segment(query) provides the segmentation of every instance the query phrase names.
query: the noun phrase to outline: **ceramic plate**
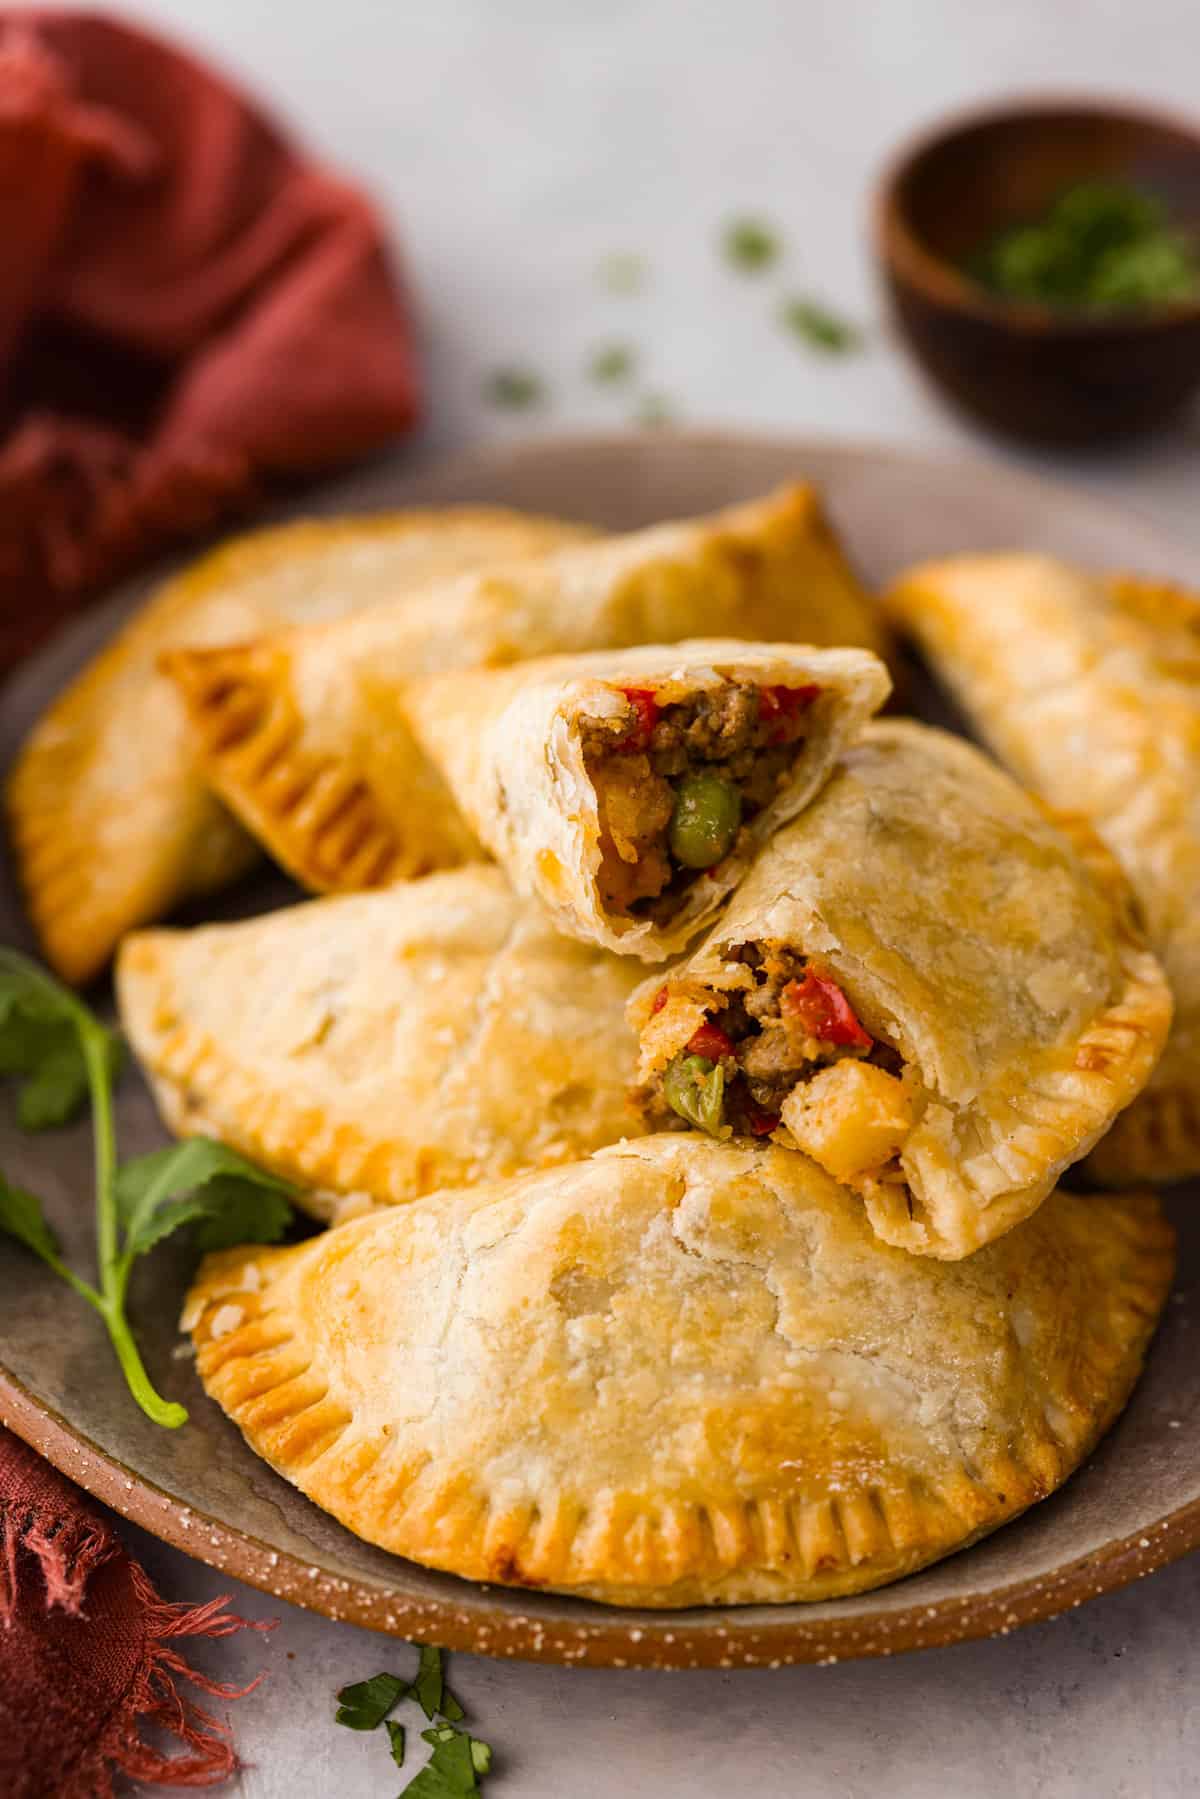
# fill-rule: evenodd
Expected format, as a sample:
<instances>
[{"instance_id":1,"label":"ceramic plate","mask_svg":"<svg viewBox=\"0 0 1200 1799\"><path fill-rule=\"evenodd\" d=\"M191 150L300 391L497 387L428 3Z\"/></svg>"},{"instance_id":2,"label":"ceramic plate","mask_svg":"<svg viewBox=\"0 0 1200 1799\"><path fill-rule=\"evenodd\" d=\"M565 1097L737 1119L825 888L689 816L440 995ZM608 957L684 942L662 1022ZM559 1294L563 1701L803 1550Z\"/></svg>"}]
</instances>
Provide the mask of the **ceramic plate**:
<instances>
[{"instance_id":1,"label":"ceramic plate","mask_svg":"<svg viewBox=\"0 0 1200 1799\"><path fill-rule=\"evenodd\" d=\"M986 1541L892 1588L823 1604L659 1613L614 1610L550 1595L475 1586L389 1556L356 1540L260 1462L200 1389L190 1362L177 1355L176 1319L189 1272L187 1253L168 1246L140 1264L132 1298L136 1327L157 1384L191 1409L191 1423L176 1433L154 1428L131 1403L96 1318L29 1255L0 1239L0 1418L95 1495L178 1547L282 1598L379 1630L483 1653L610 1666L742 1666L884 1654L1002 1631L1070 1607L1149 1571L1200 1543L1200 1301L1195 1286L1200 1240L1184 1189L1170 1203L1183 1237L1180 1281L1139 1388L1119 1425L1061 1493ZM820 482L863 574L877 584L914 558L971 549L1026 547L1195 581L1200 571L1147 525L1103 502L989 465L942 463L879 448L676 433L548 442L489 453L416 477L382 466L328 491L313 511L474 501L502 503L625 529L742 500L799 474ZM20 1136L7 1109L0 1113L0 1168L46 1195L70 1255L91 1266L90 1147L86 1126L33 1140ZM5 693L0 723L0 762L8 761L28 724L147 591L142 581L60 637ZM119 1134L126 1156L164 1141L146 1091L132 1071L120 1087ZM262 910L290 896L279 877L262 875L221 905L222 916ZM9 868L0 875L0 941L30 944Z\"/></svg>"}]
</instances>

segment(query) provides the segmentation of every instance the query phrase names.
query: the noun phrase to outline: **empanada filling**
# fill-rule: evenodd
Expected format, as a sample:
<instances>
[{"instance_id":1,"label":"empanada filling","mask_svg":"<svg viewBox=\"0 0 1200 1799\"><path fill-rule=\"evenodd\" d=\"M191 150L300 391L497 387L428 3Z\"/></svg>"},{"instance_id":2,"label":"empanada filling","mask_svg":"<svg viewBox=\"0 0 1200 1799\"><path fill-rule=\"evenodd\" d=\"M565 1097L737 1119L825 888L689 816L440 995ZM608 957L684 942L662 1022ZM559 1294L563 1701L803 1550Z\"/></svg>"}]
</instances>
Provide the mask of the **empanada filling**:
<instances>
[{"instance_id":1,"label":"empanada filling","mask_svg":"<svg viewBox=\"0 0 1200 1799\"><path fill-rule=\"evenodd\" d=\"M736 1135L766 1136L784 1124L796 1144L838 1180L851 1185L883 1176L894 1163L915 1119L902 1056L893 1046L869 1035L839 984L794 949L779 943L737 945L727 956L751 971L753 986L712 994L712 1007L704 1021L665 1066L646 1094L647 1113L659 1123L680 1119L717 1137ZM672 1001L668 983L654 999L656 1013Z\"/></svg>"},{"instance_id":2,"label":"empanada filling","mask_svg":"<svg viewBox=\"0 0 1200 1799\"><path fill-rule=\"evenodd\" d=\"M651 689L621 689L625 710L611 718L588 717L580 728L585 767L596 795L600 832L599 894L607 911L664 923L677 912L696 876L717 866L743 844L748 823L774 800L790 773L807 736L809 709L821 691L818 686L759 685L732 677L683 701L661 705Z\"/></svg>"}]
</instances>

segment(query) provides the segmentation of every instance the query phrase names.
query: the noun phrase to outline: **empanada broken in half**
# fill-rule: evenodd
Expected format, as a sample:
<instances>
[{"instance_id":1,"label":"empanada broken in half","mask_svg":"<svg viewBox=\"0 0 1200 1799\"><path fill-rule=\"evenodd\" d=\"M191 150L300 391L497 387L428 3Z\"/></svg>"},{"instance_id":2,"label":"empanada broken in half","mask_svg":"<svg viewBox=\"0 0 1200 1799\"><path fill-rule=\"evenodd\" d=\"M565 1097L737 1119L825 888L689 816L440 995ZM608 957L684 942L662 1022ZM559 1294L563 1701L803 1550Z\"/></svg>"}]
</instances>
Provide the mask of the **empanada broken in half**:
<instances>
[{"instance_id":1,"label":"empanada broken in half","mask_svg":"<svg viewBox=\"0 0 1200 1799\"><path fill-rule=\"evenodd\" d=\"M953 1259L968 1255L1028 1216L1146 1082L1167 1033L1171 1006L1165 978L1131 921L1128 889L1115 863L1085 828L1070 838L1001 770L963 740L908 721L870 725L805 812L770 842L715 927L687 960L641 986L630 1009L642 1036L641 1074L649 1117L659 1122L677 1115L718 1135L779 1133L862 1196L873 1229L885 1240L917 1254Z\"/></svg>"},{"instance_id":2,"label":"empanada broken in half","mask_svg":"<svg viewBox=\"0 0 1200 1799\"><path fill-rule=\"evenodd\" d=\"M116 974L122 1023L172 1131L214 1136L301 1187L297 1203L324 1219L374 1203L402 1202L441 1185L499 1176L576 1157L642 1129L627 1100L635 1046L622 1012L634 981L633 965L558 936L537 907L514 896L497 869L481 865L370 894L322 899L237 924L135 934L123 944Z\"/></svg>"},{"instance_id":3,"label":"empanada broken in half","mask_svg":"<svg viewBox=\"0 0 1200 1799\"><path fill-rule=\"evenodd\" d=\"M857 1200L804 1158L779 1148L717 1144L698 1135L650 1137L540 1175L435 1194L408 1207L352 1221L295 1248L244 1247L208 1257L185 1306L202 1382L259 1454L348 1529L391 1552L472 1579L561 1590L614 1604L661 1607L822 1599L876 1587L964 1546L1056 1489L1113 1421L1132 1389L1172 1277L1172 1234L1151 1198L1057 1194L1031 1219L969 1260L949 1265L907 1255L874 1239Z\"/></svg>"},{"instance_id":4,"label":"empanada broken in half","mask_svg":"<svg viewBox=\"0 0 1200 1799\"><path fill-rule=\"evenodd\" d=\"M207 788L197 768L186 717L171 683L157 670L159 656L169 647L235 641L290 625L337 617L386 600L401 610L415 587L496 561L537 553L591 536L585 528L494 509L464 508L302 522L238 537L167 582L56 701L30 735L10 779L8 803L19 873L46 957L64 978L81 983L100 971L125 931L163 916L186 897L220 887L252 864L253 844Z\"/></svg>"},{"instance_id":5,"label":"empanada broken in half","mask_svg":"<svg viewBox=\"0 0 1200 1799\"><path fill-rule=\"evenodd\" d=\"M282 634L240 647L183 653L167 659L189 707L209 779L239 817L299 880L318 891L377 886L481 853L427 764L417 763L404 705L406 682L426 674L611 646L672 642L699 635L875 646L881 638L871 603L858 586L808 487L796 486L710 518L662 526L446 583L415 606L382 607L338 624Z\"/></svg>"},{"instance_id":6,"label":"empanada broken in half","mask_svg":"<svg viewBox=\"0 0 1200 1799\"><path fill-rule=\"evenodd\" d=\"M889 596L894 616L917 640L973 725L1014 772L1053 805L1085 815L1123 864L1140 900L1151 942L1161 957L1175 997L1175 1023L1164 1055L1145 1093L1124 1113L1096 1151L1089 1166L1104 1180L1177 1179L1200 1172L1200 596L1148 581L1091 574L1045 557L1019 553L956 557L913 569Z\"/></svg>"},{"instance_id":7,"label":"empanada broken in half","mask_svg":"<svg viewBox=\"0 0 1200 1799\"><path fill-rule=\"evenodd\" d=\"M715 640L687 640L678 644L541 659L504 669L465 671L413 683L407 704L415 738L444 776L465 819L520 889L545 903L560 929L613 950L656 962L683 948L737 886L758 846L817 792L841 750L886 699L890 684L884 665L869 652Z\"/></svg>"}]
</instances>

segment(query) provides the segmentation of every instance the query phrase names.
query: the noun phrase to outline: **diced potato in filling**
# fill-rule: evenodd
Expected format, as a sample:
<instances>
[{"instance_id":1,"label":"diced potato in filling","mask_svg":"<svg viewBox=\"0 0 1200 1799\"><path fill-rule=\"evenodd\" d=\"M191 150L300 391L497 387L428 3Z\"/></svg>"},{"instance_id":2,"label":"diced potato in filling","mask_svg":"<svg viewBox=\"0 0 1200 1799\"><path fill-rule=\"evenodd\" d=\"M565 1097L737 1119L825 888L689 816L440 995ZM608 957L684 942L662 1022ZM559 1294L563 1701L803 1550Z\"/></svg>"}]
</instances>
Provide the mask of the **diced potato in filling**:
<instances>
[{"instance_id":1,"label":"diced potato in filling","mask_svg":"<svg viewBox=\"0 0 1200 1799\"><path fill-rule=\"evenodd\" d=\"M916 1119L899 1052L866 1031L840 984L786 945L742 945L733 954L750 975L750 986L712 994L711 1010L667 1063L646 1098L648 1113L666 1123L673 1116L717 1136L770 1134L783 1123L799 1147L841 1181L853 1186L893 1164ZM671 1002L670 983L661 990L655 1011ZM693 997L674 1001L685 1017L695 1004Z\"/></svg>"},{"instance_id":2,"label":"diced potato in filling","mask_svg":"<svg viewBox=\"0 0 1200 1799\"><path fill-rule=\"evenodd\" d=\"M792 767L806 735L806 712L821 691L815 686L765 686L729 678L687 700L662 706L650 690L622 689L626 708L614 718L588 718L581 729L585 766L596 795L600 833L599 893L606 907L613 912L669 919L698 872L716 866L738 845L746 823L773 801Z\"/></svg>"}]
</instances>

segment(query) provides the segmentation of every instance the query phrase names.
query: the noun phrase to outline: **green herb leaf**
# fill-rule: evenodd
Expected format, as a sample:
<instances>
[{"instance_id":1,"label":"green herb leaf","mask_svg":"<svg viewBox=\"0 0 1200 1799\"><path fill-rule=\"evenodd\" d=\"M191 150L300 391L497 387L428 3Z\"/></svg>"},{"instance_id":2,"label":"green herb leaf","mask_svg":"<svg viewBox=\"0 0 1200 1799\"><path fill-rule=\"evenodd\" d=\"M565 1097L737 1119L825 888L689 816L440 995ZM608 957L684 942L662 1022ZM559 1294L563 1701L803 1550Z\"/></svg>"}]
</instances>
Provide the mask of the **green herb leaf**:
<instances>
[{"instance_id":1,"label":"green herb leaf","mask_svg":"<svg viewBox=\"0 0 1200 1799\"><path fill-rule=\"evenodd\" d=\"M528 410L541 405L545 397L544 386L539 376L530 370L514 367L496 369L488 376L485 386L485 396L492 405L503 410Z\"/></svg>"},{"instance_id":2,"label":"green herb leaf","mask_svg":"<svg viewBox=\"0 0 1200 1799\"><path fill-rule=\"evenodd\" d=\"M644 258L636 253L620 252L611 254L603 259L597 272L601 284L614 294L630 295L639 291L645 286L648 276L648 267Z\"/></svg>"},{"instance_id":3,"label":"green herb leaf","mask_svg":"<svg viewBox=\"0 0 1200 1799\"><path fill-rule=\"evenodd\" d=\"M758 272L774 264L780 255L780 244L773 230L759 218L742 217L730 221L723 229L722 246L726 261L743 272Z\"/></svg>"},{"instance_id":4,"label":"green herb leaf","mask_svg":"<svg viewBox=\"0 0 1200 1799\"><path fill-rule=\"evenodd\" d=\"M412 1692L428 1718L432 1720L439 1716L455 1721L463 1719L463 1709L445 1685L441 1650L437 1646L423 1645L420 1649L420 1658L418 1674L412 1686Z\"/></svg>"},{"instance_id":5,"label":"green herb leaf","mask_svg":"<svg viewBox=\"0 0 1200 1799\"><path fill-rule=\"evenodd\" d=\"M386 1719L386 1727L389 1738L391 1757L396 1766L403 1766L405 1758L405 1751L406 1733L404 1725L392 1719Z\"/></svg>"},{"instance_id":6,"label":"green herb leaf","mask_svg":"<svg viewBox=\"0 0 1200 1799\"><path fill-rule=\"evenodd\" d=\"M405 1799L467 1799L480 1792L477 1776L488 1773L491 1766L491 1751L488 1745L449 1725L441 1725L422 1732L422 1739L432 1746L431 1759L404 1789Z\"/></svg>"},{"instance_id":7,"label":"green herb leaf","mask_svg":"<svg viewBox=\"0 0 1200 1799\"><path fill-rule=\"evenodd\" d=\"M334 1721L354 1730L366 1731L377 1728L400 1701L409 1694L411 1684L392 1674L383 1671L365 1681L344 1687L337 1694L338 1704Z\"/></svg>"},{"instance_id":8,"label":"green herb leaf","mask_svg":"<svg viewBox=\"0 0 1200 1799\"><path fill-rule=\"evenodd\" d=\"M136 1158L120 1167L115 1182L115 1202L124 1233L123 1253L131 1258L141 1255L186 1222L204 1220L199 1246L209 1250L244 1242L273 1242L283 1234L291 1217L288 1185L212 1139L198 1138Z\"/></svg>"},{"instance_id":9,"label":"green herb leaf","mask_svg":"<svg viewBox=\"0 0 1200 1799\"><path fill-rule=\"evenodd\" d=\"M851 324L820 303L810 298L796 297L785 302L780 313L781 322L788 331L811 346L826 352L843 353L859 348L862 341L860 332Z\"/></svg>"},{"instance_id":10,"label":"green herb leaf","mask_svg":"<svg viewBox=\"0 0 1200 1799\"><path fill-rule=\"evenodd\" d=\"M0 1229L18 1240L46 1261L56 1261L60 1251L58 1240L45 1218L40 1200L30 1192L11 1186L0 1174Z\"/></svg>"},{"instance_id":11,"label":"green herb leaf","mask_svg":"<svg viewBox=\"0 0 1200 1799\"><path fill-rule=\"evenodd\" d=\"M646 393L639 400L634 416L635 422L645 427L659 427L671 423L676 415L671 402L661 393Z\"/></svg>"},{"instance_id":12,"label":"green herb leaf","mask_svg":"<svg viewBox=\"0 0 1200 1799\"><path fill-rule=\"evenodd\" d=\"M14 951L0 948L0 1074L23 1077L18 1093L18 1122L23 1130L38 1131L70 1122L87 1099L88 1073L80 1036L80 1016L86 1017L98 1033L104 1030L76 999L41 970ZM114 1076L120 1060L118 1039L104 1031Z\"/></svg>"},{"instance_id":13,"label":"green herb leaf","mask_svg":"<svg viewBox=\"0 0 1200 1799\"><path fill-rule=\"evenodd\" d=\"M633 375L636 365L636 354L629 344L614 343L597 348L591 355L588 365L588 372L591 379L598 384L613 385L626 381Z\"/></svg>"}]
</instances>

